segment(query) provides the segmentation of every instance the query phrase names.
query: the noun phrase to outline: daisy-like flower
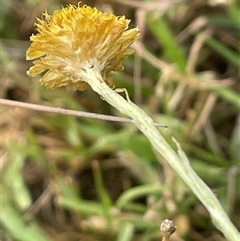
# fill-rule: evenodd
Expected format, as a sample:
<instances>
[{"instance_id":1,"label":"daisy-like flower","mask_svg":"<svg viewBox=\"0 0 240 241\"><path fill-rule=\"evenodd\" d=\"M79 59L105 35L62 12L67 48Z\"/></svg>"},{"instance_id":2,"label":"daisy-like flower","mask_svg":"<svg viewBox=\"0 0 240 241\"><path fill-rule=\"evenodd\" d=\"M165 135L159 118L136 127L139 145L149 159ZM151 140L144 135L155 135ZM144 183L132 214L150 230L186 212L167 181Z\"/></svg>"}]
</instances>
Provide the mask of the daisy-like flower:
<instances>
[{"instance_id":1,"label":"daisy-like flower","mask_svg":"<svg viewBox=\"0 0 240 241\"><path fill-rule=\"evenodd\" d=\"M46 11L43 15L42 19L37 19L36 27L38 33L29 37L32 42L26 54L27 60L34 60L33 65L27 72L28 75L33 77L39 74L44 73L39 82L49 88L54 88L69 85L73 86L73 90L84 90L88 85L87 81L83 74L87 68L93 68L100 73L105 83L112 88L116 87L112 72L113 71L123 70L122 62L125 58L133 53L133 50L129 48L134 41L140 37L139 28L127 29L130 21L123 16L118 17L111 13L104 13L95 8L84 5L82 7L70 5L60 11L56 11L50 16Z\"/></svg>"}]
</instances>

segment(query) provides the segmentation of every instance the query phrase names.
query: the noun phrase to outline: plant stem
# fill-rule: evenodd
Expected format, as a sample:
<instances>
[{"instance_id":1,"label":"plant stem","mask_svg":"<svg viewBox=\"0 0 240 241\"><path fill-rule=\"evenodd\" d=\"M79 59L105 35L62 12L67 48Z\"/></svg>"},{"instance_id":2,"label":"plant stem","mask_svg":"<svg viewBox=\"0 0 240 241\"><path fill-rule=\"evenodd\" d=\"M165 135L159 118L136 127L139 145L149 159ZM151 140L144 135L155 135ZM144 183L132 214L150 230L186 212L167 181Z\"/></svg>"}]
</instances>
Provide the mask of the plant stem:
<instances>
[{"instance_id":1,"label":"plant stem","mask_svg":"<svg viewBox=\"0 0 240 241\"><path fill-rule=\"evenodd\" d=\"M117 122L121 122L132 123L132 120L130 119L119 117L107 115L92 113L80 111L73 110L61 108L59 107L53 107L35 104L28 103L17 101L16 101L5 99L0 98L0 104L2 105L11 106L29 109L36 111L40 111L54 113L72 116L97 119L111 121ZM157 125L159 124L154 124Z\"/></svg>"},{"instance_id":2,"label":"plant stem","mask_svg":"<svg viewBox=\"0 0 240 241\"><path fill-rule=\"evenodd\" d=\"M86 82L91 86L93 90L99 94L101 98L117 109L122 113L132 118L133 122L142 132L148 139L156 150L156 151L160 153L171 166L181 177L210 213L213 223L225 236L230 241L239 241L240 235L232 223L216 197L207 185L202 180L191 167L188 159L177 141L173 138L178 150L177 154L166 141L155 126L153 120L139 107L129 100L126 100L108 86L104 81L96 65L92 68L86 68L85 72L81 72L81 76L85 78Z\"/></svg>"},{"instance_id":3,"label":"plant stem","mask_svg":"<svg viewBox=\"0 0 240 241\"><path fill-rule=\"evenodd\" d=\"M79 117L96 119L110 121L114 122L129 123L133 123L133 120L131 119L120 117L108 115L92 113L88 112L72 110L59 107L53 107L23 102L0 98L0 105L12 106L17 107L29 109L36 111L38 111L54 113L65 115L74 116ZM160 127L167 128L168 126L157 123L154 123L155 126Z\"/></svg>"}]
</instances>

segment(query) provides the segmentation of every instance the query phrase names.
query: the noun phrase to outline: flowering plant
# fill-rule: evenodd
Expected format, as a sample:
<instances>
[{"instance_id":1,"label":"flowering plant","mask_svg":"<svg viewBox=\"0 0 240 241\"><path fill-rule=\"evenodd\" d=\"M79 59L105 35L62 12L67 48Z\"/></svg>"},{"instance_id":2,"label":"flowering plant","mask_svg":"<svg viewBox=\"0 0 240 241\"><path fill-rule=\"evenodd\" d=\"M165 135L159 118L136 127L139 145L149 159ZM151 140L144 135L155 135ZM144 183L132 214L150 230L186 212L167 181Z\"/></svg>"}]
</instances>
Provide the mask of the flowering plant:
<instances>
[{"instance_id":1,"label":"flowering plant","mask_svg":"<svg viewBox=\"0 0 240 241\"><path fill-rule=\"evenodd\" d=\"M133 122L149 140L155 149L170 165L181 177L210 213L213 222L218 229L222 231L227 239L235 241L239 240L239 234L213 193L192 168L187 157L176 140L172 138L176 146L177 151L168 144L156 127L152 119L140 108L127 98L127 100L114 91L114 80L111 71L123 69L122 60L133 52L129 47L140 35L138 28L127 30L129 22L124 16L118 17L111 13L104 13L94 8L89 7L85 5L81 7L75 7L71 5L59 11L55 11L52 16L45 12L42 20L38 19L37 28L38 34L30 36L32 43L27 52L27 60L37 59L27 73L31 76L35 76L43 72L43 76L39 82L49 88L53 88L70 85L76 90L84 90L88 85L106 101L123 113L131 117Z\"/></svg>"},{"instance_id":2,"label":"flowering plant","mask_svg":"<svg viewBox=\"0 0 240 241\"><path fill-rule=\"evenodd\" d=\"M41 73L45 73L39 82L49 88L54 88L69 85L73 86L73 90L84 90L88 85L85 78L81 74L86 71L86 68L94 68L102 75L103 79L111 88L115 88L115 82L111 71L123 70L122 60L134 52L129 47L134 41L140 37L139 28L127 29L130 21L123 16L118 17L111 13L104 13L95 8L84 5L83 7L70 5L60 11L55 11L51 17L46 11L41 19L37 19L38 23L36 23L37 31L37 35L32 35L30 39L32 43L26 53L27 60L38 59L33 62L35 64L28 70L27 74L33 77Z\"/></svg>"}]
</instances>

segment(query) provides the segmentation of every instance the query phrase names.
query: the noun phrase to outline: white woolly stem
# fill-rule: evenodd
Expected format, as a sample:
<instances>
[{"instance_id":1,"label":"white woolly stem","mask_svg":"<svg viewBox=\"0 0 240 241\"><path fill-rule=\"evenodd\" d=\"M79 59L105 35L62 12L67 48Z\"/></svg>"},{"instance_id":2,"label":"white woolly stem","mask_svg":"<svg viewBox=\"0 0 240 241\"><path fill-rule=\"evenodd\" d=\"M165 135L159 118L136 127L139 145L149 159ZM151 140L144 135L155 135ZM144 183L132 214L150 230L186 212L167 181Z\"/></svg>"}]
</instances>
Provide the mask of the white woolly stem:
<instances>
[{"instance_id":1,"label":"white woolly stem","mask_svg":"<svg viewBox=\"0 0 240 241\"><path fill-rule=\"evenodd\" d=\"M95 67L86 69L87 72L81 73L91 88L96 92L107 102L114 107L131 118L135 124L149 140L156 151L160 153L171 166L181 177L210 213L213 223L225 236L230 241L240 241L240 235L232 223L216 197L210 189L195 172L190 165L188 159L177 141L173 137L173 140L176 144L178 150L177 154L166 141L155 126L153 120L140 108L129 100L126 100L121 96L109 87L107 85L103 80L101 75Z\"/></svg>"}]
</instances>

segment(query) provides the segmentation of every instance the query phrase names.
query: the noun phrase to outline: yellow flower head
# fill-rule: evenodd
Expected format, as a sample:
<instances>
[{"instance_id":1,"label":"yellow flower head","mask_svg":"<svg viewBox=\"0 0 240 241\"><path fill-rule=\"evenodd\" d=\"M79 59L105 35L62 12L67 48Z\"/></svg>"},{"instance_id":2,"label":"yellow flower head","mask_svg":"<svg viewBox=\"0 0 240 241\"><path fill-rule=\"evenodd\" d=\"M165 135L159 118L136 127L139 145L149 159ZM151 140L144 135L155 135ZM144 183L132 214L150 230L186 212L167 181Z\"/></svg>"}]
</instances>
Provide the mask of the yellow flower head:
<instances>
[{"instance_id":1,"label":"yellow flower head","mask_svg":"<svg viewBox=\"0 0 240 241\"><path fill-rule=\"evenodd\" d=\"M141 36L138 28L127 30L130 21L123 16L119 17L111 13L104 13L95 8L84 5L83 7L70 5L60 11L55 11L52 16L45 12L42 19L37 19L36 27L38 33L29 37L32 42L26 54L27 60L38 59L33 62L34 64L26 73L33 77L44 72L44 74L40 81L44 85L49 88L53 88L70 85L76 90L84 90L88 85L81 73L85 72L86 68L95 68L102 76L105 82L112 88L114 88L114 79L111 72L117 70L123 70L122 60L134 51L128 47Z\"/></svg>"}]
</instances>

